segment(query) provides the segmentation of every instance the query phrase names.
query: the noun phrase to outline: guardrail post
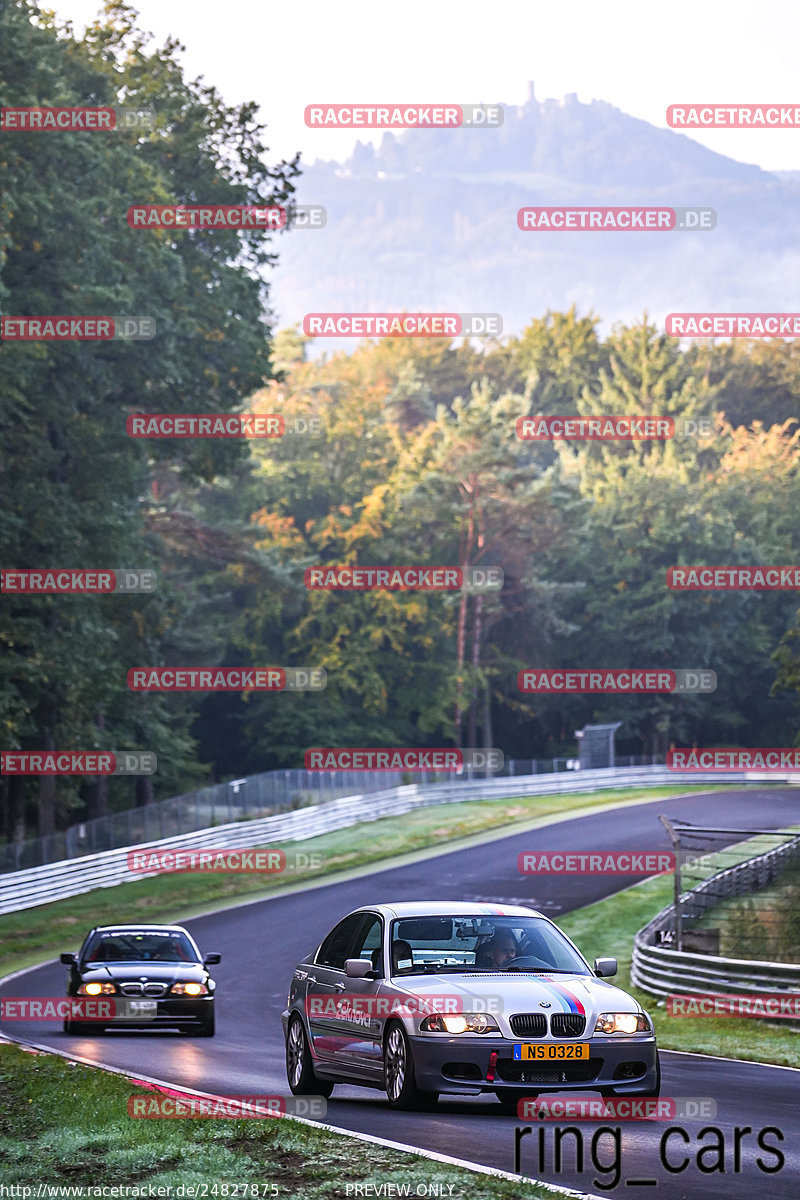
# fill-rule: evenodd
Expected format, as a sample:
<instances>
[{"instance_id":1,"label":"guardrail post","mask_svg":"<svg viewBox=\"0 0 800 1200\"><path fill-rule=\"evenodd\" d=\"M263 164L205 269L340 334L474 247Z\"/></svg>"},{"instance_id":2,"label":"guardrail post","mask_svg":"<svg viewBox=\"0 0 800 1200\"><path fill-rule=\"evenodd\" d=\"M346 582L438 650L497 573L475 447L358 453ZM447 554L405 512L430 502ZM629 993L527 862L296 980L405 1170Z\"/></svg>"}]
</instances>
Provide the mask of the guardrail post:
<instances>
[{"instance_id":1,"label":"guardrail post","mask_svg":"<svg viewBox=\"0 0 800 1200\"><path fill-rule=\"evenodd\" d=\"M666 816L659 814L659 819L666 829L671 840L675 853L675 869L673 879L674 908L675 950L682 951L682 932L681 891L680 836Z\"/></svg>"}]
</instances>

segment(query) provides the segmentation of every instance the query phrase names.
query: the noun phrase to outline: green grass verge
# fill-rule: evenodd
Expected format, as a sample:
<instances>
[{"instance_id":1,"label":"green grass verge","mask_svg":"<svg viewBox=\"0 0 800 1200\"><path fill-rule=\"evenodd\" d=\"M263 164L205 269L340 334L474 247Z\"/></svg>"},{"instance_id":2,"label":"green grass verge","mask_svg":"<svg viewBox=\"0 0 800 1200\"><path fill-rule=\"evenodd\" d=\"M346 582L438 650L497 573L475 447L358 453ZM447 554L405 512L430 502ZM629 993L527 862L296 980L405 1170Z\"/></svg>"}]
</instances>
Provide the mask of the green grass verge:
<instances>
[{"instance_id":1,"label":"green grass verge","mask_svg":"<svg viewBox=\"0 0 800 1200\"><path fill-rule=\"evenodd\" d=\"M25 967L64 950L77 950L86 932L101 919L174 922L237 902L269 896L291 885L314 885L318 880L374 864L389 867L398 856L421 852L440 853L443 845L482 839L501 828L503 837L554 815L568 816L600 806L670 797L686 793L686 786L488 800L430 807L399 816L360 824L291 844L292 848L322 855L323 869L304 872L299 876L242 874L166 874L101 890L0 916L0 976ZM718 785L691 791L719 791ZM271 843L289 849L289 843Z\"/></svg>"},{"instance_id":2,"label":"green grass verge","mask_svg":"<svg viewBox=\"0 0 800 1200\"><path fill-rule=\"evenodd\" d=\"M299 1196L307 1200L336 1200L347 1195L346 1184L407 1184L413 1196L420 1184L452 1185L451 1196L465 1200L545 1200L555 1193L541 1186L479 1174L410 1153L351 1139L287 1119L134 1119L127 1116L127 1100L132 1094L151 1095L118 1075L78 1065L52 1055L33 1055L9 1044L0 1045L0 1177L5 1185L95 1186L108 1185L148 1188L176 1186L206 1185L209 1200L223 1195L218 1185L231 1185L226 1195L243 1195L242 1185L260 1185L260 1195ZM513 1131L504 1127L510 1166L513 1160Z\"/></svg>"},{"instance_id":3,"label":"green grass verge","mask_svg":"<svg viewBox=\"0 0 800 1200\"><path fill-rule=\"evenodd\" d=\"M800 1068L800 1031L793 1032L779 1023L753 1019L671 1017L666 1014L664 1001L657 1000L653 995L631 985L630 974L633 938L657 913L673 902L673 879L671 875L648 879L608 898L559 918L558 924L591 960L596 956L612 956L618 959L619 971L613 982L633 995L652 1015L660 1048L722 1056ZM756 839L724 851L724 856L709 856L707 875L723 865L730 866L764 850L765 844ZM692 882L696 885L699 873L696 867L692 873Z\"/></svg>"}]
</instances>

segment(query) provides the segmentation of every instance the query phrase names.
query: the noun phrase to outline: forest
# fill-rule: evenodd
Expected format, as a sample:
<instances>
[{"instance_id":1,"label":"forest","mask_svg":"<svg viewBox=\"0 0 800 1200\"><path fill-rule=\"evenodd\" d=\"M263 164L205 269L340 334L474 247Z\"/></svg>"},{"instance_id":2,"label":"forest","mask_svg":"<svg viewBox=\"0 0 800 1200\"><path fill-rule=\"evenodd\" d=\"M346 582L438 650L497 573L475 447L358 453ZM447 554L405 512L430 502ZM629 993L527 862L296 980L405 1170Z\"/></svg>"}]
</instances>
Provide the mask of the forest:
<instances>
[{"instance_id":1,"label":"forest","mask_svg":"<svg viewBox=\"0 0 800 1200\"><path fill-rule=\"evenodd\" d=\"M14 840L231 777L281 767L301 767L309 746L497 746L510 758L575 753L574 731L587 722L623 721L616 744L625 753L663 756L670 746L799 745L800 611L793 591L679 591L667 586L667 571L682 564L787 565L798 562L800 352L791 338L680 341L660 330L648 315L600 334L601 313L535 312L520 335L478 341L434 337L369 339L347 354L273 322L268 281L284 240L302 232L130 228L126 215L130 204L290 205L302 168L299 157L273 164L253 105L227 106L213 87L184 79L174 45L154 54L123 4L79 41L18 5L1 8L0 104L119 105L158 112L154 130L7 133L0 144L0 313L16 316L137 314L156 322L148 340L4 342L0 347L1 554L3 568L150 569L159 585L148 593L72 596L3 594L0 598L0 721L2 750L102 749L154 751L159 772L134 779L3 776L0 782L0 838ZM713 695L533 696L518 691L517 673L527 667L704 668L717 672ZM505 586L491 591L333 591L306 587L307 569L341 564L500 567ZM192 693L136 692L126 682L132 668L323 668L324 691ZM516 433L521 417L562 415L670 417L674 437L623 441L524 440ZM282 417L283 436L147 438L129 434L131 418L163 413Z\"/></svg>"}]
</instances>

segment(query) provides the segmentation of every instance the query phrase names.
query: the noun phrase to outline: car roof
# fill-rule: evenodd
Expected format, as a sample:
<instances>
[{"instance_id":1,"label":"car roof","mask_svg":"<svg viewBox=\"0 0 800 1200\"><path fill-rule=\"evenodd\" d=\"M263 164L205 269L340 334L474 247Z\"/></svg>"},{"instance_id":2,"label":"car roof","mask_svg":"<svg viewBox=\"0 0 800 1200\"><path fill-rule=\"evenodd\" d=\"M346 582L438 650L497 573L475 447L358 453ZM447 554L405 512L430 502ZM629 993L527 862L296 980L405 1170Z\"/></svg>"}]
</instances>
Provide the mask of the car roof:
<instances>
[{"instance_id":1,"label":"car roof","mask_svg":"<svg viewBox=\"0 0 800 1200\"><path fill-rule=\"evenodd\" d=\"M460 916L515 916L536 917L548 920L543 914L533 909L517 905L486 902L412 901L364 905L356 911L377 911L389 917Z\"/></svg>"}]
</instances>

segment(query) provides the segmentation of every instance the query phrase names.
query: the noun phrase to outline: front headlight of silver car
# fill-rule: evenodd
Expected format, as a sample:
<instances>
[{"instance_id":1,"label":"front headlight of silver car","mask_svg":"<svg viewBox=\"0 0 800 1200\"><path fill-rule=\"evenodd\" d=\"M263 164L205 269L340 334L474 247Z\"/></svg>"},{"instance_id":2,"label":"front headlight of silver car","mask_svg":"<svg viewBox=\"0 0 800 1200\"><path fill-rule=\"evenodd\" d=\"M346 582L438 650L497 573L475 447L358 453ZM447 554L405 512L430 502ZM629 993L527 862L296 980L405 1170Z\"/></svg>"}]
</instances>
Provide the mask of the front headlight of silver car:
<instances>
[{"instance_id":1,"label":"front headlight of silver car","mask_svg":"<svg viewBox=\"0 0 800 1200\"><path fill-rule=\"evenodd\" d=\"M648 1019L643 1013L619 1012L601 1013L597 1019L594 1031L595 1034L613 1034L618 1033L628 1035L643 1032L652 1032L652 1027Z\"/></svg>"},{"instance_id":2,"label":"front headlight of silver car","mask_svg":"<svg viewBox=\"0 0 800 1200\"><path fill-rule=\"evenodd\" d=\"M464 1033L473 1034L499 1033L499 1027L492 1017L482 1012L476 1013L448 1014L435 1014L427 1017L420 1023L420 1032L441 1032L451 1034L460 1034Z\"/></svg>"}]
</instances>

